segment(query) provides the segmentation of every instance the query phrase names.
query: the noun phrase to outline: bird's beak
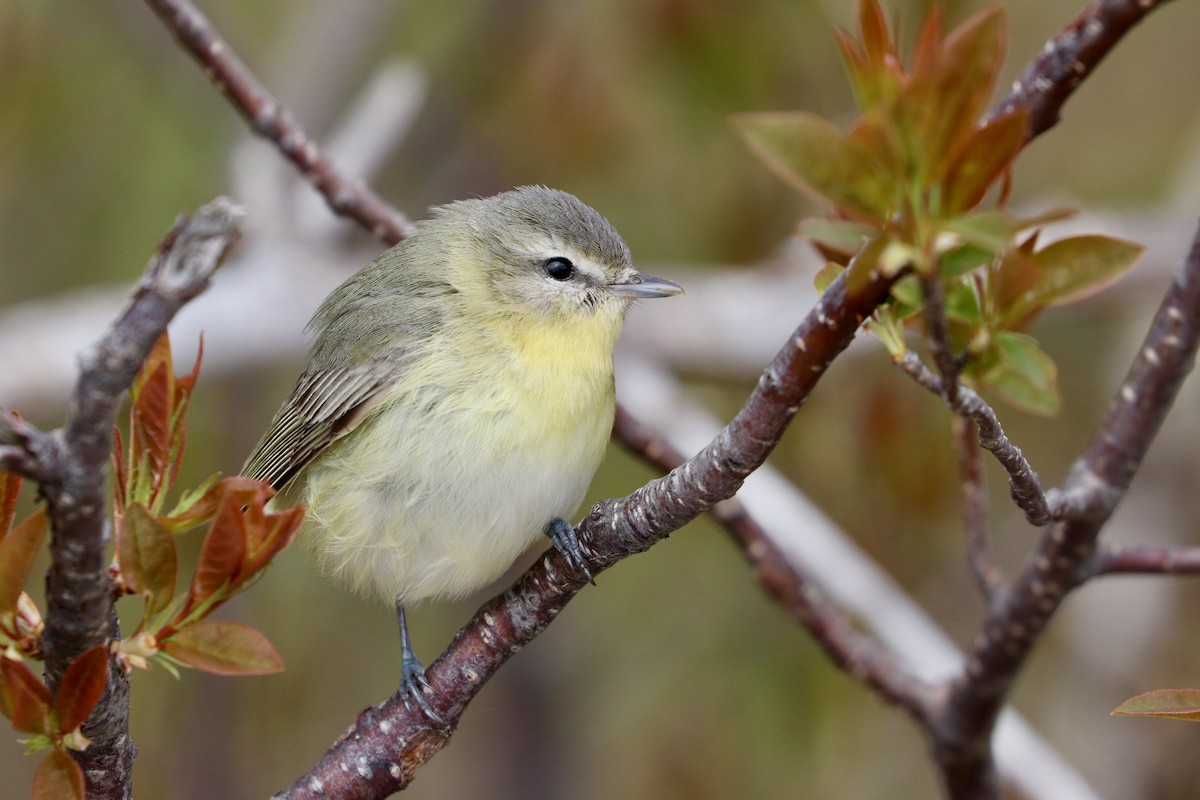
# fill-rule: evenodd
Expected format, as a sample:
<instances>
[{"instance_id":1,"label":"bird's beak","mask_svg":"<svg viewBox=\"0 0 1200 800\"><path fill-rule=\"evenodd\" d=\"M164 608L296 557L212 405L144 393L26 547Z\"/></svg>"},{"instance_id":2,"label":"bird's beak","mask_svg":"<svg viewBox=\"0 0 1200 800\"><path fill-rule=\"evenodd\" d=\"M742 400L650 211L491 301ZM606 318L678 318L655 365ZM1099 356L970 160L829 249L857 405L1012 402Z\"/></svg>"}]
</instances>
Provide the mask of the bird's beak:
<instances>
[{"instance_id":1,"label":"bird's beak","mask_svg":"<svg viewBox=\"0 0 1200 800\"><path fill-rule=\"evenodd\" d=\"M621 280L608 284L609 289L614 295L638 299L665 297L680 294L683 290L680 286L671 281L647 275L637 272L633 272Z\"/></svg>"}]
</instances>

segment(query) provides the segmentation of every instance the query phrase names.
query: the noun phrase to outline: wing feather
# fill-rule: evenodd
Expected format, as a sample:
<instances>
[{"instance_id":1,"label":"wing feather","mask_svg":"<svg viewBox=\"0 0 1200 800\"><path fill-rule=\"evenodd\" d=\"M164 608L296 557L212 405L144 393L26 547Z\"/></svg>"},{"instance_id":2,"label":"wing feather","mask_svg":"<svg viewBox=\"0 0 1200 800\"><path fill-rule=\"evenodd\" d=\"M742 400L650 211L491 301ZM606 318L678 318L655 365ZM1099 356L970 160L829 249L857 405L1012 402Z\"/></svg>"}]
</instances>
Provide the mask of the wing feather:
<instances>
[{"instance_id":1,"label":"wing feather","mask_svg":"<svg viewBox=\"0 0 1200 800\"><path fill-rule=\"evenodd\" d=\"M244 475L269 482L276 490L281 489L307 464L328 446L354 429L382 396L399 379L398 363L403 351L390 351L356 367L326 369L304 373L242 469Z\"/></svg>"}]
</instances>

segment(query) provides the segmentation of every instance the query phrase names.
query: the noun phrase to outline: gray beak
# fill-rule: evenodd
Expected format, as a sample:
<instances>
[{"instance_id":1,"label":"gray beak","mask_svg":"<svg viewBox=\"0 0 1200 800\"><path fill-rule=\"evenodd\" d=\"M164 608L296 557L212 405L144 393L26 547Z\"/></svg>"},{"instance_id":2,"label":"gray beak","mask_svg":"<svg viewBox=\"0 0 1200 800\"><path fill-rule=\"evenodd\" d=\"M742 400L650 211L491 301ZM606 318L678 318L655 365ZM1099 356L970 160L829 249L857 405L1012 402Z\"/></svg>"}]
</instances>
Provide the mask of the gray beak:
<instances>
[{"instance_id":1,"label":"gray beak","mask_svg":"<svg viewBox=\"0 0 1200 800\"><path fill-rule=\"evenodd\" d=\"M639 299L665 297L680 294L683 290L680 286L671 281L634 272L622 280L608 284L609 290L616 295L631 298Z\"/></svg>"}]
</instances>

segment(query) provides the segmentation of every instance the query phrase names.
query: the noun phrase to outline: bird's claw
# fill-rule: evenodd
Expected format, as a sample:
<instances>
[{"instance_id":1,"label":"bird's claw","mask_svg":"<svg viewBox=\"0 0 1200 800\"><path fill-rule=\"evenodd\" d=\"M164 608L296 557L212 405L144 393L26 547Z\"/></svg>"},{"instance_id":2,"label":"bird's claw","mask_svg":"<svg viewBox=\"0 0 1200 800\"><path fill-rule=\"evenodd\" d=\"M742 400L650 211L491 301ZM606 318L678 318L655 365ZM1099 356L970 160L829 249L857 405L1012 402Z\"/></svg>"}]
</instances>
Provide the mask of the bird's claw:
<instances>
[{"instance_id":1,"label":"bird's claw","mask_svg":"<svg viewBox=\"0 0 1200 800\"><path fill-rule=\"evenodd\" d=\"M573 570L594 586L595 582L589 569L575 528L561 518L556 518L547 525L546 534L554 546L564 557Z\"/></svg>"},{"instance_id":2,"label":"bird's claw","mask_svg":"<svg viewBox=\"0 0 1200 800\"><path fill-rule=\"evenodd\" d=\"M400 688L400 695L406 710L412 714L414 703L420 711L431 723L440 728L448 727L443 719L431 706L425 696L425 690L433 691L427 679L422 664L414 657L404 659L402 666L402 674Z\"/></svg>"}]
</instances>

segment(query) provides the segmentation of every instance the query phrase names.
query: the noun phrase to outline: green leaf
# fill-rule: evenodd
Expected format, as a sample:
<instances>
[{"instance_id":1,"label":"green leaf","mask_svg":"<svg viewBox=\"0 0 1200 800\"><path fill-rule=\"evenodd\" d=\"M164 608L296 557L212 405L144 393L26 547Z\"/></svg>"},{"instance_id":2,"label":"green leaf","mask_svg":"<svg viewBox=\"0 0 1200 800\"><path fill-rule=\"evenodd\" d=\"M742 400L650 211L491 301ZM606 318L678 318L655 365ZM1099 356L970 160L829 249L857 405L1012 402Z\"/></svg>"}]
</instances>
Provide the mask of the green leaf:
<instances>
[{"instance_id":1,"label":"green leaf","mask_svg":"<svg viewBox=\"0 0 1200 800\"><path fill-rule=\"evenodd\" d=\"M982 311L979 301L979 296L974 281L966 279L949 282L945 288L945 311L948 318L966 323L972 326L982 325Z\"/></svg>"},{"instance_id":2,"label":"green leaf","mask_svg":"<svg viewBox=\"0 0 1200 800\"><path fill-rule=\"evenodd\" d=\"M1134 265L1144 249L1141 244L1099 235L1087 235L1060 240L1035 253L1032 257L1042 272L1035 283L1023 292L1008 310L1007 318L1015 319L1048 305L1060 305L1077 301L1098 291L1117 279Z\"/></svg>"},{"instance_id":3,"label":"green leaf","mask_svg":"<svg viewBox=\"0 0 1200 800\"><path fill-rule=\"evenodd\" d=\"M976 246L995 255L1003 254L1010 247L1012 240L1010 219L1003 211L986 211L948 219L940 223L942 230L955 234L963 241Z\"/></svg>"},{"instance_id":4,"label":"green leaf","mask_svg":"<svg viewBox=\"0 0 1200 800\"><path fill-rule=\"evenodd\" d=\"M878 228L872 225L848 220L830 219L819 217L809 217L801 221L798 231L799 235L809 239L827 259L843 266L878 232Z\"/></svg>"},{"instance_id":5,"label":"green leaf","mask_svg":"<svg viewBox=\"0 0 1200 800\"><path fill-rule=\"evenodd\" d=\"M242 476L234 476L221 479L215 483L210 483L211 478L181 500L171 516L160 518L159 521L172 533L180 533L212 518L217 512L227 497L232 497L232 502L239 506L247 504L261 492L274 493L264 481Z\"/></svg>"},{"instance_id":6,"label":"green leaf","mask_svg":"<svg viewBox=\"0 0 1200 800\"><path fill-rule=\"evenodd\" d=\"M118 558L121 574L127 586L134 592L146 596L146 618L156 615L170 602L175 592L178 567L175 543L166 528L140 504L133 504L121 520L117 542Z\"/></svg>"},{"instance_id":7,"label":"green leaf","mask_svg":"<svg viewBox=\"0 0 1200 800\"><path fill-rule=\"evenodd\" d=\"M1061 402L1057 382L1057 368L1053 361L1040 347L1034 338L1020 333L1001 331L992 336L991 364L982 377L983 381L1006 401L1015 407L1044 416L1053 416L1060 412Z\"/></svg>"},{"instance_id":8,"label":"green leaf","mask_svg":"<svg viewBox=\"0 0 1200 800\"><path fill-rule=\"evenodd\" d=\"M60 732L66 734L82 725L104 692L108 676L108 648L104 645L96 645L80 655L68 666L55 696L55 708Z\"/></svg>"},{"instance_id":9,"label":"green leaf","mask_svg":"<svg viewBox=\"0 0 1200 800\"><path fill-rule=\"evenodd\" d=\"M1200 721L1200 689L1159 689L1140 694L1125 701L1112 711L1112 715L1143 716L1161 717L1191 721Z\"/></svg>"},{"instance_id":10,"label":"green leaf","mask_svg":"<svg viewBox=\"0 0 1200 800\"><path fill-rule=\"evenodd\" d=\"M924 296L919 277L915 275L909 275L894 284L890 291L891 296L902 306L909 310L921 310L924 305Z\"/></svg>"},{"instance_id":11,"label":"green leaf","mask_svg":"<svg viewBox=\"0 0 1200 800\"><path fill-rule=\"evenodd\" d=\"M64 748L60 746L51 751L38 767L34 775L32 793L33 800L85 800L85 787L82 769Z\"/></svg>"},{"instance_id":12,"label":"green leaf","mask_svg":"<svg viewBox=\"0 0 1200 800\"><path fill-rule=\"evenodd\" d=\"M904 338L903 324L889 307L881 307L876 312L873 318L869 320L866 326L870 332L877 336L884 345L893 359L898 361L906 354L907 349Z\"/></svg>"},{"instance_id":13,"label":"green leaf","mask_svg":"<svg viewBox=\"0 0 1200 800\"><path fill-rule=\"evenodd\" d=\"M0 543L0 615L15 612L31 568L47 528L47 519L44 507L31 515L10 531Z\"/></svg>"},{"instance_id":14,"label":"green leaf","mask_svg":"<svg viewBox=\"0 0 1200 800\"><path fill-rule=\"evenodd\" d=\"M994 252L971 243L966 243L949 250L942 254L939 261L939 275L945 279L951 279L959 277L991 263L995 256Z\"/></svg>"},{"instance_id":15,"label":"green leaf","mask_svg":"<svg viewBox=\"0 0 1200 800\"><path fill-rule=\"evenodd\" d=\"M734 117L734 125L757 156L777 175L794 187L832 204L845 215L862 221L881 222L888 218L892 205L890 184L867 148L842 134L835 126L818 116L805 112L743 113Z\"/></svg>"},{"instance_id":16,"label":"green leaf","mask_svg":"<svg viewBox=\"0 0 1200 800\"><path fill-rule=\"evenodd\" d=\"M814 285L819 294L823 294L828 287L845 271L845 267L830 261L822 268L818 272L814 278Z\"/></svg>"},{"instance_id":17,"label":"green leaf","mask_svg":"<svg viewBox=\"0 0 1200 800\"><path fill-rule=\"evenodd\" d=\"M173 658L191 667L218 675L262 675L283 671L283 662L278 653L262 633L251 627L237 622L218 620L205 620L191 624L176 633L162 643L162 649Z\"/></svg>"}]
</instances>

